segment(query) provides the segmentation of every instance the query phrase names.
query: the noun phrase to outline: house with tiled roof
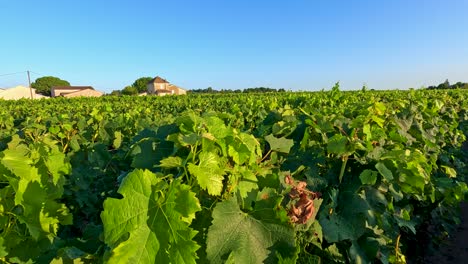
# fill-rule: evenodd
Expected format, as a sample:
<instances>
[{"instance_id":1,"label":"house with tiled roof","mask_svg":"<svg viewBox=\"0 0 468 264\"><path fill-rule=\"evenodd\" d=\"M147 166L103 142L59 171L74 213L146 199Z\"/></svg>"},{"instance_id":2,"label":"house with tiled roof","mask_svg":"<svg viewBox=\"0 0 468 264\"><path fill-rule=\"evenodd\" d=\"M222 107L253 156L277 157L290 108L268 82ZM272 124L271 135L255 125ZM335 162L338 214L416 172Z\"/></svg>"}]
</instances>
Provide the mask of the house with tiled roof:
<instances>
[{"instance_id":1,"label":"house with tiled roof","mask_svg":"<svg viewBox=\"0 0 468 264\"><path fill-rule=\"evenodd\" d=\"M99 97L103 95L103 93L99 91L97 91L91 86L56 86L51 88L51 96L54 97L60 96L65 97L71 98L72 97Z\"/></svg>"},{"instance_id":2,"label":"house with tiled roof","mask_svg":"<svg viewBox=\"0 0 468 264\"><path fill-rule=\"evenodd\" d=\"M169 95L184 95L188 92L186 90L182 88L170 83L164 79L158 76L157 76L151 80L147 83L147 94L160 95L158 96Z\"/></svg>"}]
</instances>

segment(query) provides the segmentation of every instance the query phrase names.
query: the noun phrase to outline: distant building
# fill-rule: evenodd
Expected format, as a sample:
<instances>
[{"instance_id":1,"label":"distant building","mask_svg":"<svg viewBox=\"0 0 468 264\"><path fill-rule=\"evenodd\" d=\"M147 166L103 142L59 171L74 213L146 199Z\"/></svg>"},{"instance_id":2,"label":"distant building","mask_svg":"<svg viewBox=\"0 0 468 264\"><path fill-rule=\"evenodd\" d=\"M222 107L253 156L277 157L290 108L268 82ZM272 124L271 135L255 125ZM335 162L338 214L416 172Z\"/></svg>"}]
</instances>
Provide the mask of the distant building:
<instances>
[{"instance_id":1,"label":"distant building","mask_svg":"<svg viewBox=\"0 0 468 264\"><path fill-rule=\"evenodd\" d=\"M158 76L153 79L147 83L147 94L155 94L160 96L167 95L184 95L188 92L186 90L179 87L175 85L170 83L164 79Z\"/></svg>"},{"instance_id":2,"label":"distant building","mask_svg":"<svg viewBox=\"0 0 468 264\"><path fill-rule=\"evenodd\" d=\"M56 86L51 88L51 96L53 97L57 97L59 96L71 98L72 97L99 97L103 95L103 93L99 91L97 91L91 86Z\"/></svg>"},{"instance_id":3,"label":"distant building","mask_svg":"<svg viewBox=\"0 0 468 264\"><path fill-rule=\"evenodd\" d=\"M36 90L35 89L23 86L17 86L12 88L6 89L0 89L0 98L7 100L18 100L23 98L30 99L31 99L31 93L32 95L32 99L48 98L48 97L38 94L36 94Z\"/></svg>"}]
</instances>

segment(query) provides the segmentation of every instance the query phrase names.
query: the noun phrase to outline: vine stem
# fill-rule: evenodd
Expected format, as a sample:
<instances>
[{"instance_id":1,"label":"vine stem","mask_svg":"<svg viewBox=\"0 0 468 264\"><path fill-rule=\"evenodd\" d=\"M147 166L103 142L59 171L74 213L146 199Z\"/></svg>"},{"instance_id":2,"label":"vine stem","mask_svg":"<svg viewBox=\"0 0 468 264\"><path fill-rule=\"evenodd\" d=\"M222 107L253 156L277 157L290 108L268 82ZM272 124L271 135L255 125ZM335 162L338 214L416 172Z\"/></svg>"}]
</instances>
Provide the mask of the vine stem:
<instances>
[{"instance_id":1,"label":"vine stem","mask_svg":"<svg viewBox=\"0 0 468 264\"><path fill-rule=\"evenodd\" d=\"M395 256L397 259L398 261L399 247L399 243L401 235L402 234L399 234L396 241L395 250Z\"/></svg>"},{"instance_id":2,"label":"vine stem","mask_svg":"<svg viewBox=\"0 0 468 264\"><path fill-rule=\"evenodd\" d=\"M342 159L343 161L340 172L339 179L339 183L343 182L342 181L342 177L343 179L344 174L348 159L348 156L344 156Z\"/></svg>"},{"instance_id":3,"label":"vine stem","mask_svg":"<svg viewBox=\"0 0 468 264\"><path fill-rule=\"evenodd\" d=\"M260 161L258 164L262 163L271 153L273 151L270 149Z\"/></svg>"}]
</instances>

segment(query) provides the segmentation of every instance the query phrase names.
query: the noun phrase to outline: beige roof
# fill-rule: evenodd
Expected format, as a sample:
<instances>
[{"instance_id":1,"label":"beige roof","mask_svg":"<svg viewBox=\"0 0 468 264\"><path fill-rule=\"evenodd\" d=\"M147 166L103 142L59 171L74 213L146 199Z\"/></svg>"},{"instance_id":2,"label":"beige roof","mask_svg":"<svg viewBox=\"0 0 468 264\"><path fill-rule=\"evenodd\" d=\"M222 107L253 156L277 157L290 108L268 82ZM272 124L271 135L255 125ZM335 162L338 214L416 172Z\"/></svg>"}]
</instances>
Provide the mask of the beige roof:
<instances>
[{"instance_id":1,"label":"beige roof","mask_svg":"<svg viewBox=\"0 0 468 264\"><path fill-rule=\"evenodd\" d=\"M74 90L78 89L82 90L87 89L95 89L91 86L55 86L51 88L56 89L67 89Z\"/></svg>"},{"instance_id":2,"label":"beige roof","mask_svg":"<svg viewBox=\"0 0 468 264\"><path fill-rule=\"evenodd\" d=\"M176 88L181 90L185 90L186 92L186 90L178 86L171 84L170 83L169 88Z\"/></svg>"},{"instance_id":3,"label":"beige roof","mask_svg":"<svg viewBox=\"0 0 468 264\"><path fill-rule=\"evenodd\" d=\"M93 90L95 89L91 86L53 86L51 90L51 96L53 97L60 96L64 96L65 94L72 93L85 90Z\"/></svg>"},{"instance_id":4,"label":"beige roof","mask_svg":"<svg viewBox=\"0 0 468 264\"><path fill-rule=\"evenodd\" d=\"M61 95L65 97L71 98L72 97L99 97L103 95L104 93L97 91L93 89L85 89L74 92L68 93L62 93Z\"/></svg>"},{"instance_id":5,"label":"beige roof","mask_svg":"<svg viewBox=\"0 0 468 264\"><path fill-rule=\"evenodd\" d=\"M156 76L156 77L149 81L148 83L167 83L169 82L164 79L158 76Z\"/></svg>"},{"instance_id":6,"label":"beige roof","mask_svg":"<svg viewBox=\"0 0 468 264\"><path fill-rule=\"evenodd\" d=\"M16 100L24 98L30 99L31 97L31 91L32 89L32 95L33 99L48 98L48 97L38 94L36 94L36 90L32 88L30 90L30 88L23 86L17 86L15 87L3 90L4 89L0 90L0 98L2 98L6 100Z\"/></svg>"}]
</instances>

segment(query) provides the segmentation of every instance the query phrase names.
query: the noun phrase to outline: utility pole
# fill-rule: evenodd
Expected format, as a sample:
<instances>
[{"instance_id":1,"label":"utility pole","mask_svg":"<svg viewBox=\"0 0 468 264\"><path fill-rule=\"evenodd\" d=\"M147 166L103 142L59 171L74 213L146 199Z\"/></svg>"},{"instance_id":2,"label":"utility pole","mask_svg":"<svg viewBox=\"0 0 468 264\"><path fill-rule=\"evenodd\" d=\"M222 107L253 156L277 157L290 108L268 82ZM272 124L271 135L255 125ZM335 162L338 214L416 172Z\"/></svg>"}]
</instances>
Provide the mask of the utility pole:
<instances>
[{"instance_id":1,"label":"utility pole","mask_svg":"<svg viewBox=\"0 0 468 264\"><path fill-rule=\"evenodd\" d=\"M30 72L28 69L27 73L28 77L28 81L30 90L30 94L32 100L33 98L33 94L31 85L30 76Z\"/></svg>"}]
</instances>

